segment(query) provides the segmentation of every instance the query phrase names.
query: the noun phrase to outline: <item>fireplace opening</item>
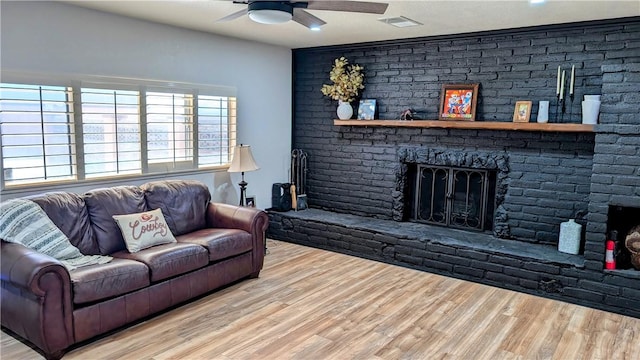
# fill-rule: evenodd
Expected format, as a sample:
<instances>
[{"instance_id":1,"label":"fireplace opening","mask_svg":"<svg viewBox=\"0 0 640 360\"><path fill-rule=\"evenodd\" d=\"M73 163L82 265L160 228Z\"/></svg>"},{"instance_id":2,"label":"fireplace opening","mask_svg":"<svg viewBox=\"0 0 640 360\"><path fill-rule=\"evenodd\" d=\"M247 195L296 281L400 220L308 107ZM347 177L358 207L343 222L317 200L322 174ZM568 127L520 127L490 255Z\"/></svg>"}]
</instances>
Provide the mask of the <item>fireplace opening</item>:
<instances>
[{"instance_id":1,"label":"fireplace opening","mask_svg":"<svg viewBox=\"0 0 640 360\"><path fill-rule=\"evenodd\" d=\"M411 207L410 221L418 222L478 231L493 230L496 188L496 171L458 167L437 166L414 164L408 171Z\"/></svg>"},{"instance_id":2,"label":"fireplace opening","mask_svg":"<svg viewBox=\"0 0 640 360\"><path fill-rule=\"evenodd\" d=\"M614 206L610 205L608 210L607 225L607 237L615 241L616 245L616 269L632 269L633 267L631 263L631 254L625 245L625 240L632 228L640 225L640 208L620 206Z\"/></svg>"}]
</instances>

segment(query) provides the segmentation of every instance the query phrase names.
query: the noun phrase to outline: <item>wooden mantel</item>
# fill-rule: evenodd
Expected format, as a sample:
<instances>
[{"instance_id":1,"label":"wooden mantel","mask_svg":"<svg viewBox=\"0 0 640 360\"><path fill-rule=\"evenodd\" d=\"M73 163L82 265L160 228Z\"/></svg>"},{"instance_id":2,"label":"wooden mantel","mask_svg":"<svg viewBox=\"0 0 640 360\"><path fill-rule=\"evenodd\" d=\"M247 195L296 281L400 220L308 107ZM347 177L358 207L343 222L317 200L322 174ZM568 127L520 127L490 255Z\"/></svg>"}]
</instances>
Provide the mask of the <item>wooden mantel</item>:
<instances>
[{"instance_id":1,"label":"wooden mantel","mask_svg":"<svg viewBox=\"0 0 640 360\"><path fill-rule=\"evenodd\" d=\"M339 120L335 119L333 125L340 126L360 126L383 127L407 127L430 128L465 129L490 130L534 131L551 132L593 132L594 126L585 124L551 123L543 123L531 122L527 123L507 122L477 121L452 121L430 120L416 120L412 121L392 120Z\"/></svg>"}]
</instances>

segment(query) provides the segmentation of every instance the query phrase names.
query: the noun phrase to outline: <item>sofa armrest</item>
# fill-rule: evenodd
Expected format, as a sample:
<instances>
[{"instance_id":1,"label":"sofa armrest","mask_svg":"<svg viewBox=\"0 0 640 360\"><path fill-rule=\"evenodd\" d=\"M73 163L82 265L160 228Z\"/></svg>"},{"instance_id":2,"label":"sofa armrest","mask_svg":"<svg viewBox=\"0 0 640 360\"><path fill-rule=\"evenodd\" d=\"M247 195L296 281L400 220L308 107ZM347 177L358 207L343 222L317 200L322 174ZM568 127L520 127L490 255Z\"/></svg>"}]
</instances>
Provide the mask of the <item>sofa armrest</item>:
<instances>
[{"instance_id":1,"label":"sofa armrest","mask_svg":"<svg viewBox=\"0 0 640 360\"><path fill-rule=\"evenodd\" d=\"M253 271L252 276L257 277L263 265L265 245L265 233L269 224L268 215L263 211L255 208L238 206L219 203L210 202L208 206L206 216L207 226L213 228L219 228L240 229L248 232L252 235L253 243Z\"/></svg>"},{"instance_id":2,"label":"sofa armrest","mask_svg":"<svg viewBox=\"0 0 640 360\"><path fill-rule=\"evenodd\" d=\"M73 312L70 275L68 271L58 260L18 244L9 243L2 241L0 245L0 268L2 285L1 292L2 297L1 318L2 325L30 341L44 352L46 357L52 358L59 357L64 349L74 343L73 328Z\"/></svg>"},{"instance_id":3,"label":"sofa armrest","mask_svg":"<svg viewBox=\"0 0 640 360\"><path fill-rule=\"evenodd\" d=\"M251 207L244 207L220 203L210 202L207 209L207 227L220 228L240 229L252 233L255 228L262 232L266 230L268 223L268 219L265 212ZM263 215L266 218L262 219Z\"/></svg>"},{"instance_id":4,"label":"sofa armrest","mask_svg":"<svg viewBox=\"0 0 640 360\"><path fill-rule=\"evenodd\" d=\"M45 296L45 291L40 285L39 280L46 272L53 272L59 274L61 278L66 277L70 284L68 271L64 267L57 259L28 248L22 245L2 241L1 248L1 256L0 271L2 275L2 280L7 281L14 286L27 290L38 296Z\"/></svg>"}]
</instances>

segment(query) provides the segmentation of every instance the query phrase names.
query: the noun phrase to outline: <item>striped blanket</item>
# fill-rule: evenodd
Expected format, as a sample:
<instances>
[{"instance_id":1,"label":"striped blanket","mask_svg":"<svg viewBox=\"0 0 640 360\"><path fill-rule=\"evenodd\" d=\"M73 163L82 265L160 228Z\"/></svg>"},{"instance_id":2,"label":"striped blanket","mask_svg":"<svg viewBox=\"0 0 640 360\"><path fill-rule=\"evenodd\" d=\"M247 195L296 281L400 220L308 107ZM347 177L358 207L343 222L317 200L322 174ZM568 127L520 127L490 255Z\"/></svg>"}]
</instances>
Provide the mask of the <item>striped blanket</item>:
<instances>
[{"instance_id":1,"label":"striped blanket","mask_svg":"<svg viewBox=\"0 0 640 360\"><path fill-rule=\"evenodd\" d=\"M96 255L83 255L55 225L40 206L32 201L24 199L14 199L0 203L0 238L8 242L21 244L36 251L50 256L60 261L69 271L78 267L96 264L103 264L111 261L112 257Z\"/></svg>"}]
</instances>

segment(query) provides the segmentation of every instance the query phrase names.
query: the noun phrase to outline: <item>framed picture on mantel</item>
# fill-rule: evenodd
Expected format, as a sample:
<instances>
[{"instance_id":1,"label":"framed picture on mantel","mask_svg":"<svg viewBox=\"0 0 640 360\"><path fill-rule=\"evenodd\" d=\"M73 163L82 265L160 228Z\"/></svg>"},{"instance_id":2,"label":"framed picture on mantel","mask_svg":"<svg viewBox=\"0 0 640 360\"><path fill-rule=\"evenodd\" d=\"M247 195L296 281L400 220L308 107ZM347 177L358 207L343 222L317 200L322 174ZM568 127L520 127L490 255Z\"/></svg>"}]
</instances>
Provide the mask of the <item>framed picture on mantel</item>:
<instances>
[{"instance_id":1,"label":"framed picture on mantel","mask_svg":"<svg viewBox=\"0 0 640 360\"><path fill-rule=\"evenodd\" d=\"M513 122L529 122L530 118L531 111L532 105L532 101L517 101L515 105L513 118Z\"/></svg>"},{"instance_id":2,"label":"framed picture on mantel","mask_svg":"<svg viewBox=\"0 0 640 360\"><path fill-rule=\"evenodd\" d=\"M475 121L476 117L476 108L479 84L445 84L442 88L439 116L439 120L454 120Z\"/></svg>"},{"instance_id":3,"label":"framed picture on mantel","mask_svg":"<svg viewBox=\"0 0 640 360\"><path fill-rule=\"evenodd\" d=\"M376 103L376 99L361 99L359 105L358 113L357 115L357 119L364 120L373 120L375 117Z\"/></svg>"}]
</instances>

